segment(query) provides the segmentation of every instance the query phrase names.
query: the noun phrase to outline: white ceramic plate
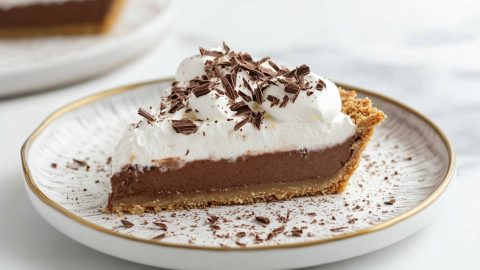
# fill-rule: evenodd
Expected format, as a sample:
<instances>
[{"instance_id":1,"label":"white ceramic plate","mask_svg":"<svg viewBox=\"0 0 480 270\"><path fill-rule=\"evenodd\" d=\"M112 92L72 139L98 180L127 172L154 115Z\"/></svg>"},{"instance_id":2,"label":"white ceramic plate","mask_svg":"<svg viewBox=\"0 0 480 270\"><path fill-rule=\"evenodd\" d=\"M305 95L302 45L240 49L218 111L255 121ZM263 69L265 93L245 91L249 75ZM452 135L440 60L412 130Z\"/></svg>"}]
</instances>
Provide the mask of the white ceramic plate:
<instances>
[{"instance_id":1,"label":"white ceramic plate","mask_svg":"<svg viewBox=\"0 0 480 270\"><path fill-rule=\"evenodd\" d=\"M12 39L0 39L0 97L13 95L40 90L78 81L110 71L143 52L165 39L169 31L172 20L171 8L168 0L154 0L134 1L128 0L114 27L110 33L104 35L82 36L65 36L38 38Z\"/></svg>"},{"instance_id":2,"label":"white ceramic plate","mask_svg":"<svg viewBox=\"0 0 480 270\"><path fill-rule=\"evenodd\" d=\"M453 151L448 141L441 131L425 117L402 104L383 96L363 90L358 93L368 96L388 115L388 119L376 130L376 134L363 156L361 164L344 194L299 198L281 202L236 206L228 206L153 214L120 216L103 213L109 191L109 166L107 161L127 124L140 120L136 114L137 108L156 104L163 90L171 81L164 80L122 87L88 97L61 108L46 119L27 141L21 151L26 180L26 189L34 206L49 223L73 239L92 248L120 258L154 266L183 269L280 269L304 267L336 261L367 253L398 241L426 225L441 207L442 195L453 176L455 168ZM254 220L257 215L271 219L270 224L264 225ZM76 166L73 158L87 161L89 168ZM213 227L207 219L211 216L220 217ZM279 233L269 241L267 236L275 230ZM152 222L164 223L167 231Z\"/></svg>"}]
</instances>

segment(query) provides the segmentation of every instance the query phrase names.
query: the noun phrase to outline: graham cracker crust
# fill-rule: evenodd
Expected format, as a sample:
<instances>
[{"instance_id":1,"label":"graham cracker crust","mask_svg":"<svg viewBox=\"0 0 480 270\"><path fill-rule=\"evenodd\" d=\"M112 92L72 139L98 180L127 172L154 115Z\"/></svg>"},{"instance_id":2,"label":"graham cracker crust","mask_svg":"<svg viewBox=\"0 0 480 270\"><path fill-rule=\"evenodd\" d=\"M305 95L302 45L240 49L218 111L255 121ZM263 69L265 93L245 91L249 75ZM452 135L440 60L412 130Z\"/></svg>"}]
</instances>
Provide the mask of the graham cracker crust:
<instances>
[{"instance_id":1,"label":"graham cracker crust","mask_svg":"<svg viewBox=\"0 0 480 270\"><path fill-rule=\"evenodd\" d=\"M300 182L276 184L259 185L231 190L207 193L187 194L165 198L152 200L148 198L142 199L137 199L115 203L109 201L108 212L127 212L133 214L141 214L145 212L157 212L163 210L172 210L196 208L201 208L214 205L221 205L244 204L274 201L289 199L295 197L341 193L346 187L350 178L360 163L361 155L374 132L374 128L386 118L385 114L373 106L369 98L358 99L355 91L346 91L340 88L340 93L342 101L342 111L351 117L357 128L356 135L356 139L352 147L353 151L351 156L344 166L335 176L328 180L319 182L312 179L308 179Z\"/></svg>"},{"instance_id":2,"label":"graham cracker crust","mask_svg":"<svg viewBox=\"0 0 480 270\"><path fill-rule=\"evenodd\" d=\"M33 26L28 28L16 29L0 29L0 38L12 38L35 37L47 36L62 35L80 35L103 34L109 32L113 27L125 3L125 0L114 0L109 10L104 19L101 23L74 23L66 25L61 25L38 27Z\"/></svg>"}]
</instances>

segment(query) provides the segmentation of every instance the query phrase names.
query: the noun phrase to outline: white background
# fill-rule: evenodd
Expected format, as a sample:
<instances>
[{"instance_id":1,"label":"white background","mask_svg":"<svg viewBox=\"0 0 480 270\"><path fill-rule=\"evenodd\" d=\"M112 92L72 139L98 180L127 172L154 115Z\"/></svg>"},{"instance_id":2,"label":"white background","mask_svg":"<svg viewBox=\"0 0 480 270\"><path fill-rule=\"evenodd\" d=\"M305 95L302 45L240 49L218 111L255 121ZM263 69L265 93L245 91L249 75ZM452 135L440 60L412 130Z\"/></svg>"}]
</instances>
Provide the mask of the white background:
<instances>
[{"instance_id":1,"label":"white background","mask_svg":"<svg viewBox=\"0 0 480 270\"><path fill-rule=\"evenodd\" d=\"M19 152L23 141L50 112L68 102L110 87L174 74L178 62L185 56L196 52L198 46L215 46L225 39L233 49L250 51L257 56L271 55L279 62L292 65L307 63L316 72L332 79L376 90L401 100L429 116L447 132L457 150L459 166L457 179L449 189L447 206L431 225L403 241L379 251L353 259L323 266L319 269L480 269L480 148L478 143L480 133L480 5L474 1L301 1L265 1L261 0L233 1L177 1L173 4L176 11L175 25L168 40L132 62L106 75L74 85L34 95L0 100L0 260L0 269L150 269L146 267L102 254L74 242L51 227L35 212L24 192Z\"/></svg>"}]
</instances>

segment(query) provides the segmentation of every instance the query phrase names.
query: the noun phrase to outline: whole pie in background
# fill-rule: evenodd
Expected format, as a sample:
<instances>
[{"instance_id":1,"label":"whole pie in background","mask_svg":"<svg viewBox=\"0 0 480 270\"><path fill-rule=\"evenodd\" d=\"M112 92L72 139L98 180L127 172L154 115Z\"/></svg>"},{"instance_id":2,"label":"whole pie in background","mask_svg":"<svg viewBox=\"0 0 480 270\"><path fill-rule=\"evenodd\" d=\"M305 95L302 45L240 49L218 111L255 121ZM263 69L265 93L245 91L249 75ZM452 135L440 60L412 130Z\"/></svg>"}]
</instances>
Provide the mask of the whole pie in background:
<instances>
[{"instance_id":1,"label":"whole pie in background","mask_svg":"<svg viewBox=\"0 0 480 270\"><path fill-rule=\"evenodd\" d=\"M57 35L96 34L108 32L113 25L124 4L124 0L0 0L0 37L19 37L34 36Z\"/></svg>"}]
</instances>

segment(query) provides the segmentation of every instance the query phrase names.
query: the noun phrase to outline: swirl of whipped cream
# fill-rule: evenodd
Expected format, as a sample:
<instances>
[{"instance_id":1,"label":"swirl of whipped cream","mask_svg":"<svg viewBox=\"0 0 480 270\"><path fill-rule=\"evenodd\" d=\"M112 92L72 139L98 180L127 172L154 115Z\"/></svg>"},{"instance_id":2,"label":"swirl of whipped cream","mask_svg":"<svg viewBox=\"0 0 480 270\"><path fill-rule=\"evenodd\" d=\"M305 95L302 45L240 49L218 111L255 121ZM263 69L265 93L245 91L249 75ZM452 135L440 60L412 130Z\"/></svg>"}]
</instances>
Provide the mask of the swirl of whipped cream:
<instances>
[{"instance_id":1,"label":"swirl of whipped cream","mask_svg":"<svg viewBox=\"0 0 480 270\"><path fill-rule=\"evenodd\" d=\"M252 111L262 111L266 112L268 116L277 121L299 121L303 122L312 121L323 121L328 122L335 118L341 111L341 102L338 89L334 83L313 73L308 73L303 78L308 86L307 88L299 92L294 102L290 102L283 106L279 106L286 95L291 101L295 95L285 91L285 85L278 82L270 85L263 90L263 101L261 105L251 100L246 102ZM233 102L224 95L219 95L215 92L211 92L206 95L198 98L192 95L187 99L192 109L198 112L187 116L192 117L194 114L197 119L208 120L222 120L235 118L235 114L229 109L229 105ZM179 66L176 73L176 80L180 82L187 82L191 80L198 79L205 75L205 65L208 61L212 61L214 57L206 55L196 55L187 58L182 61ZM244 83L248 83L250 88L258 87L247 71L241 69L236 75L236 80L235 88L237 91L252 97L251 90ZM266 99L268 96L272 96L279 100L279 104L272 104L272 101ZM265 62L261 64L263 68L274 72L275 70ZM231 71L231 67L220 69L220 74L224 75ZM317 84L320 79L325 85L321 90L316 89ZM225 89L218 79L216 80L219 91L225 91ZM224 62L231 58L228 55L220 57ZM240 96L233 101L238 102L243 100ZM286 79L281 75L274 78ZM218 47L214 50L220 50Z\"/></svg>"},{"instance_id":2,"label":"swirl of whipped cream","mask_svg":"<svg viewBox=\"0 0 480 270\"><path fill-rule=\"evenodd\" d=\"M335 118L341 111L341 101L338 89L334 83L315 74L311 73L305 76L305 79L310 86L307 90L300 91L294 103L287 103L285 107L275 106L269 106L273 103L268 101L261 107L274 119L280 121L298 121L302 122L315 121L321 121L328 122ZM295 94L286 93L284 85L271 85L264 91L264 95L268 96L270 95L276 97L281 101L285 95L292 99ZM319 80L323 81L327 85L320 90L315 89Z\"/></svg>"}]
</instances>

